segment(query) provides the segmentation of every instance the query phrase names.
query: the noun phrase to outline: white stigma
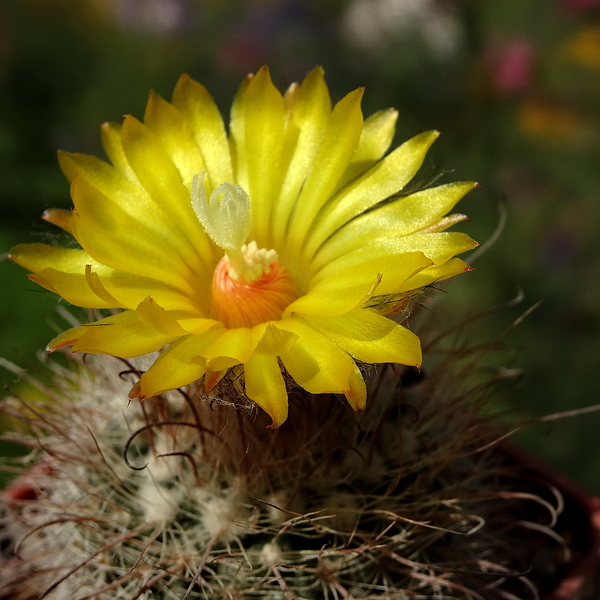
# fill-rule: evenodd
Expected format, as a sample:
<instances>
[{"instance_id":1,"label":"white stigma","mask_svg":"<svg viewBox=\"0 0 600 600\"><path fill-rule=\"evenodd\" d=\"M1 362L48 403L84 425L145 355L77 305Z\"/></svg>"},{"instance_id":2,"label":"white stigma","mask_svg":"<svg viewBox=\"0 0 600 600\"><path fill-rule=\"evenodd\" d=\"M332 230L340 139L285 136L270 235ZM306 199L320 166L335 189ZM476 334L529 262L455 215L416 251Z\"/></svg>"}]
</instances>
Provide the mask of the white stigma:
<instances>
[{"instance_id":1,"label":"white stigma","mask_svg":"<svg viewBox=\"0 0 600 600\"><path fill-rule=\"evenodd\" d=\"M191 192L191 201L193 209L200 223L209 237L213 240L216 245L223 249L230 264L228 273L232 279L251 281L258 279L262 274L270 272L270 265L278 258L275 250L259 249L255 241L245 244L250 231L250 198L241 186L225 182L215 188L208 200L204 180L205 172L193 176Z\"/></svg>"},{"instance_id":2,"label":"white stigma","mask_svg":"<svg viewBox=\"0 0 600 600\"><path fill-rule=\"evenodd\" d=\"M236 185L226 182L218 186L211 194L209 200L203 183L205 173L201 172L200 176L194 175L192 183L191 198L193 209L207 234L219 247L226 251L239 252L244 244L250 230L250 201L248 195L240 185Z\"/></svg>"}]
</instances>

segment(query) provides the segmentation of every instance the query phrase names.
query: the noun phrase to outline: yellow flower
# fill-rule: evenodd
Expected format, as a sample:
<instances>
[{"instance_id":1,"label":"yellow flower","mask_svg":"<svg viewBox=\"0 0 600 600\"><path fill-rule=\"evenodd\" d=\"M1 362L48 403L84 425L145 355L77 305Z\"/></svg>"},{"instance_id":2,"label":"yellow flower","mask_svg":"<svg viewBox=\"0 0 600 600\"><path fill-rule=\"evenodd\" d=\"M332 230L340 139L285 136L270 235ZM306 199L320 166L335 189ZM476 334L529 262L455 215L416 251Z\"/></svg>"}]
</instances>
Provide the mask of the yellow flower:
<instances>
[{"instance_id":1,"label":"yellow flower","mask_svg":"<svg viewBox=\"0 0 600 600\"><path fill-rule=\"evenodd\" d=\"M73 211L51 210L44 217L72 234L82 249L69 249L40 244L19 245L11 250L11 258L34 273L29 278L79 307L123 310L97 322L72 328L49 342L49 351L71 345L73 351L109 354L129 359L165 348L131 391L131 397L144 398L203 379L209 392L230 368L243 368L246 395L269 413L276 427L286 419L288 398L283 371L309 393L343 393L354 410L365 408L366 386L356 362L419 365L422 357L417 336L385 315L403 310L416 290L469 269L456 255L476 246L466 234L442 231L465 216L444 216L475 184L455 183L402 195L438 134L430 131L412 138L382 159L391 144L397 111L384 110L363 121L360 105L363 89L352 91L332 108L322 69L314 69L301 84L293 84L283 96L273 85L266 67L244 81L232 106L229 136L215 104L204 87L184 75L179 79L171 104L152 92L147 105L143 123L128 115L122 125L104 124L101 138L112 165L91 156L60 153L60 164L72 184Z\"/></svg>"},{"instance_id":2,"label":"yellow flower","mask_svg":"<svg viewBox=\"0 0 600 600\"><path fill-rule=\"evenodd\" d=\"M567 42L564 47L566 55L575 63L588 68L596 70L600 70L600 27L597 25L586 25L578 30Z\"/></svg>"}]
</instances>

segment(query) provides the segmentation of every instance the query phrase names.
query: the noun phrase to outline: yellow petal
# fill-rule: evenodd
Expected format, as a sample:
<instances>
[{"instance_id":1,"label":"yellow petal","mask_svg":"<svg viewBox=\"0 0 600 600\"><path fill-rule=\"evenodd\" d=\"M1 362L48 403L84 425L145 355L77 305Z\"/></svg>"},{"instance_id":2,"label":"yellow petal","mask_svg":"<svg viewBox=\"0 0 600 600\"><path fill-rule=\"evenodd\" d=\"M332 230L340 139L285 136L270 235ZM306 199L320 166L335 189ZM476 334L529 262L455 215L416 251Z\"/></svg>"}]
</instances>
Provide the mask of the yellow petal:
<instances>
[{"instance_id":1,"label":"yellow petal","mask_svg":"<svg viewBox=\"0 0 600 600\"><path fill-rule=\"evenodd\" d=\"M248 157L246 151L246 137L244 102L245 96L253 75L248 75L240 86L233 102L230 115L230 149L232 164L234 183L241 185L245 191L249 189Z\"/></svg>"},{"instance_id":2,"label":"yellow petal","mask_svg":"<svg viewBox=\"0 0 600 600\"><path fill-rule=\"evenodd\" d=\"M46 289L57 294L74 306L99 309L106 308L116 308L120 306L120 303L114 304L105 302L96 295L89 287L83 273L76 275L55 270L56 269L47 268L28 276L29 279Z\"/></svg>"},{"instance_id":3,"label":"yellow petal","mask_svg":"<svg viewBox=\"0 0 600 600\"><path fill-rule=\"evenodd\" d=\"M128 308L114 297L103 285L97 273L93 271L91 265L86 265L85 270L85 278L88 285L92 292L105 303L113 308Z\"/></svg>"},{"instance_id":4,"label":"yellow petal","mask_svg":"<svg viewBox=\"0 0 600 600\"><path fill-rule=\"evenodd\" d=\"M65 209L58 209L46 209L41 217L48 222L72 234L72 225L71 223L72 211Z\"/></svg>"},{"instance_id":5,"label":"yellow petal","mask_svg":"<svg viewBox=\"0 0 600 600\"><path fill-rule=\"evenodd\" d=\"M205 264L190 257L185 246L181 244L182 236L172 232L171 237L162 237L128 214L83 178L76 178L72 185L71 191L76 210L72 221L75 235L85 250L100 263L124 271L164 282L188 295L193 295L202 283L206 286L212 275Z\"/></svg>"},{"instance_id":6,"label":"yellow petal","mask_svg":"<svg viewBox=\"0 0 600 600\"><path fill-rule=\"evenodd\" d=\"M198 311L196 306L185 295L160 281L128 274L105 266L98 263L82 250L70 249L40 244L22 244L11 249L9 256L20 265L36 273L30 276L31 280L56 293L72 304L89 308L115 308L116 306L103 301L90 289L85 276L86 265L91 265L93 271L97 273L106 289L123 304L133 308L150 293L162 305L169 309L187 310L192 314Z\"/></svg>"},{"instance_id":7,"label":"yellow petal","mask_svg":"<svg viewBox=\"0 0 600 600\"><path fill-rule=\"evenodd\" d=\"M297 318L292 318L277 322L277 327L296 334L298 338L287 351L281 355L281 359L287 371L300 386L311 393L345 393L349 388L349 380L355 365L351 357L327 338L304 321Z\"/></svg>"},{"instance_id":8,"label":"yellow petal","mask_svg":"<svg viewBox=\"0 0 600 600\"><path fill-rule=\"evenodd\" d=\"M357 412L362 412L366 406L367 396L367 391L365 381L357 365L355 364L349 379L348 389L344 393L349 404Z\"/></svg>"},{"instance_id":9,"label":"yellow petal","mask_svg":"<svg viewBox=\"0 0 600 600\"><path fill-rule=\"evenodd\" d=\"M361 261L346 265L344 260L347 256L352 260L353 254L343 256L339 260L327 265L311 280L307 293L296 300L285 309L284 316L289 316L293 313L334 316L342 315L365 302L370 295L394 294L403 288L403 282L422 270L433 264L422 252L376 254L372 259L367 256Z\"/></svg>"},{"instance_id":10,"label":"yellow petal","mask_svg":"<svg viewBox=\"0 0 600 600\"><path fill-rule=\"evenodd\" d=\"M362 305L371 296L397 294L406 289L406 282L411 280L416 274L433 265L433 261L425 256L422 252L380 253L375 249L375 256L369 256L368 252L346 254L324 267L310 282L308 291L288 306L284 312L284 318L294 313L335 317Z\"/></svg>"},{"instance_id":11,"label":"yellow petal","mask_svg":"<svg viewBox=\"0 0 600 600\"><path fill-rule=\"evenodd\" d=\"M74 345L86 332L89 326L78 326L67 330L61 333L49 342L46 347L46 351L50 352L50 353L60 349Z\"/></svg>"},{"instance_id":12,"label":"yellow petal","mask_svg":"<svg viewBox=\"0 0 600 600\"><path fill-rule=\"evenodd\" d=\"M423 133L407 141L359 178L349 184L336 195L324 209L306 243L306 256L312 256L323 243L348 221L398 192L412 179L422 164L428 150L439 134L435 131ZM370 239L366 236L361 236L363 240Z\"/></svg>"},{"instance_id":13,"label":"yellow petal","mask_svg":"<svg viewBox=\"0 0 600 600\"><path fill-rule=\"evenodd\" d=\"M183 183L181 174L159 140L147 127L131 116L127 116L123 124L122 133L123 148L128 161L140 182L151 196L170 217L180 231L195 248L200 257L212 256L213 249L192 208L190 193Z\"/></svg>"},{"instance_id":14,"label":"yellow petal","mask_svg":"<svg viewBox=\"0 0 600 600\"><path fill-rule=\"evenodd\" d=\"M321 267L334 271L345 268L352 269L360 268L362 263L382 258L388 255L413 252L421 252L436 264L441 265L455 255L472 249L478 245L467 234L456 232L417 233L411 235L399 237L389 237L386 232L381 232L379 236L371 238L365 245L357 247L356 240L352 251L350 244L345 240L339 244L333 241L323 246L310 265L315 271Z\"/></svg>"},{"instance_id":15,"label":"yellow petal","mask_svg":"<svg viewBox=\"0 0 600 600\"><path fill-rule=\"evenodd\" d=\"M271 427L277 428L287 419L288 411L288 397L280 366L276 357L264 354L255 354L244 364L245 384L245 389L247 396L267 412L273 421Z\"/></svg>"},{"instance_id":16,"label":"yellow petal","mask_svg":"<svg viewBox=\"0 0 600 600\"><path fill-rule=\"evenodd\" d=\"M181 232L176 223L174 214L168 212L167 207L160 204L160 198L155 201L141 185L133 174L134 182L121 172L107 163L95 157L81 154L71 154L60 151L58 155L60 165L67 178L72 182L77 178L82 178L92 187L119 207L132 219L152 232L152 237L160 243L164 240L179 240L179 246L186 249L185 256L195 256L195 249L189 241L181 238Z\"/></svg>"},{"instance_id":17,"label":"yellow petal","mask_svg":"<svg viewBox=\"0 0 600 600\"><path fill-rule=\"evenodd\" d=\"M207 371L204 377L203 383L206 393L210 393L219 382L224 376L227 372L227 369L222 371Z\"/></svg>"},{"instance_id":18,"label":"yellow petal","mask_svg":"<svg viewBox=\"0 0 600 600\"><path fill-rule=\"evenodd\" d=\"M420 271L433 265L433 261L421 252L380 253L376 251L372 256L367 252L363 252L361 256L360 267L353 260L356 254L352 253L342 256L337 260L328 264L311 279L308 295L313 291L320 290L330 290L335 293L336 288L342 290L360 283L372 282L381 275L381 281L377 288L377 294L394 294L404 281Z\"/></svg>"},{"instance_id":19,"label":"yellow petal","mask_svg":"<svg viewBox=\"0 0 600 600\"><path fill-rule=\"evenodd\" d=\"M439 266L433 266L425 269L416 274L401 284L395 293L402 293L408 291L421 289L432 284L471 270L473 269L459 258L453 258Z\"/></svg>"},{"instance_id":20,"label":"yellow petal","mask_svg":"<svg viewBox=\"0 0 600 600\"><path fill-rule=\"evenodd\" d=\"M229 146L221 114L206 88L186 75L182 75L179 80L174 91L172 99L173 104L181 111L189 125L202 154L207 171L207 187L209 194L216 187L224 182L234 182Z\"/></svg>"},{"instance_id":21,"label":"yellow petal","mask_svg":"<svg viewBox=\"0 0 600 600\"><path fill-rule=\"evenodd\" d=\"M349 182L365 172L375 164L387 151L393 139L398 113L396 109L386 109L373 114L365 120L358 146L338 184L337 189L341 188Z\"/></svg>"},{"instance_id":22,"label":"yellow petal","mask_svg":"<svg viewBox=\"0 0 600 600\"><path fill-rule=\"evenodd\" d=\"M73 305L89 308L116 308L122 305L133 308L149 293L160 301L162 305L182 311L188 311L189 316L198 315L198 308L190 300L174 290L163 285L159 282L133 276L103 266L93 267L101 279L102 286L118 301L107 303L91 290L85 275L85 265L83 265L80 273L67 273L50 268L43 269L37 273L29 276L31 280L59 295Z\"/></svg>"},{"instance_id":23,"label":"yellow petal","mask_svg":"<svg viewBox=\"0 0 600 600\"><path fill-rule=\"evenodd\" d=\"M292 82L283 94L283 96L286 113L289 116L291 110L297 98L298 88L299 90L299 84L296 82ZM286 123L287 128L288 123Z\"/></svg>"},{"instance_id":24,"label":"yellow petal","mask_svg":"<svg viewBox=\"0 0 600 600\"><path fill-rule=\"evenodd\" d=\"M221 327L215 327L200 335L193 335L179 338L164 350L147 372L141 376L138 395L144 398L156 395L191 383L202 377L207 370L204 362L200 357L200 353L225 333L225 329Z\"/></svg>"},{"instance_id":25,"label":"yellow petal","mask_svg":"<svg viewBox=\"0 0 600 600\"><path fill-rule=\"evenodd\" d=\"M362 305L371 295L375 293L381 281L381 276L376 276L370 281L361 281L345 287L339 287L334 285L315 287L289 305L282 314L284 318L290 317L296 314L313 314L331 317L344 314L356 307Z\"/></svg>"},{"instance_id":26,"label":"yellow petal","mask_svg":"<svg viewBox=\"0 0 600 600\"><path fill-rule=\"evenodd\" d=\"M271 247L270 230L271 207L278 200L283 174L280 163L283 146L283 138L285 123L285 110L282 95L273 84L267 67L262 67L250 81L244 96L243 104L245 133L245 145L238 150L246 152L249 177L249 193L251 204L251 238L256 240L262 247Z\"/></svg>"},{"instance_id":27,"label":"yellow petal","mask_svg":"<svg viewBox=\"0 0 600 600\"><path fill-rule=\"evenodd\" d=\"M326 252L328 244L336 246L337 252L348 251L356 247L357 241L363 242L383 236L394 237L404 236L433 226L439 223L442 219L456 204L463 197L477 185L472 182L458 182L427 189L396 200L379 208L357 217L346 225L324 244Z\"/></svg>"},{"instance_id":28,"label":"yellow petal","mask_svg":"<svg viewBox=\"0 0 600 600\"><path fill-rule=\"evenodd\" d=\"M147 296L136 308L137 315L140 320L164 335L175 337L188 334L171 314L155 301L151 296Z\"/></svg>"},{"instance_id":29,"label":"yellow petal","mask_svg":"<svg viewBox=\"0 0 600 600\"><path fill-rule=\"evenodd\" d=\"M396 363L415 366L421 365L421 350L418 336L390 319L382 316L369 309L359 308L345 315L333 318L326 318L314 316L305 316L304 319L316 330L323 334L336 345L343 349L356 359L366 363Z\"/></svg>"},{"instance_id":30,"label":"yellow petal","mask_svg":"<svg viewBox=\"0 0 600 600\"><path fill-rule=\"evenodd\" d=\"M427 233L434 232L443 231L448 228L455 224L463 221L468 219L467 215L462 214L458 213L454 213L440 219L432 224L421 230L422 233Z\"/></svg>"},{"instance_id":31,"label":"yellow petal","mask_svg":"<svg viewBox=\"0 0 600 600\"><path fill-rule=\"evenodd\" d=\"M154 351L173 341L173 337L164 335L140 321L135 313L130 311L126 311L88 325L73 328L62 333L49 343L47 349L53 351L66 346L73 346L73 352L89 352L97 354L107 354L124 358L130 358L146 354Z\"/></svg>"},{"instance_id":32,"label":"yellow petal","mask_svg":"<svg viewBox=\"0 0 600 600\"><path fill-rule=\"evenodd\" d=\"M357 146L361 133L363 122L360 105L364 89L357 89L346 96L334 107L322 140L317 152L310 172L303 186L288 223L288 234L286 242L295 253L300 247L318 212L328 199L335 188Z\"/></svg>"},{"instance_id":33,"label":"yellow petal","mask_svg":"<svg viewBox=\"0 0 600 600\"><path fill-rule=\"evenodd\" d=\"M110 123L106 122L101 127L101 138L103 147L112 165L126 177L134 183L139 184L136 177L127 160L124 153L121 141L121 132L122 128L121 124L115 123Z\"/></svg>"},{"instance_id":34,"label":"yellow petal","mask_svg":"<svg viewBox=\"0 0 600 600\"><path fill-rule=\"evenodd\" d=\"M178 322L186 332L196 335L200 335L209 329L213 327L222 325L219 321L203 317L190 316L188 312L186 315L185 311L172 310L171 312Z\"/></svg>"},{"instance_id":35,"label":"yellow petal","mask_svg":"<svg viewBox=\"0 0 600 600\"><path fill-rule=\"evenodd\" d=\"M278 248L284 243L286 228L291 211L315 159L315 155L325 133L331 112L331 101L322 68L317 67L296 87L286 130L283 153L287 166L285 180L283 181L279 198L273 207L273 245Z\"/></svg>"},{"instance_id":36,"label":"yellow petal","mask_svg":"<svg viewBox=\"0 0 600 600\"><path fill-rule=\"evenodd\" d=\"M206 170L203 157L190 129L187 124L182 113L174 106L166 101L154 92L151 91L144 115L144 122L153 134L158 138L180 172L184 185L191 190L193 176Z\"/></svg>"},{"instance_id":37,"label":"yellow petal","mask_svg":"<svg viewBox=\"0 0 600 600\"><path fill-rule=\"evenodd\" d=\"M246 362L250 357L252 353L252 338L251 329L247 328L237 328L235 329L227 329L221 336L199 353L208 370L213 371L219 371L228 369L235 365Z\"/></svg>"},{"instance_id":38,"label":"yellow petal","mask_svg":"<svg viewBox=\"0 0 600 600\"><path fill-rule=\"evenodd\" d=\"M49 267L64 271L73 273L78 272L83 274L86 264L91 264L94 268L101 267L83 250L63 248L39 243L33 243L31 244L20 244L10 249L8 256L13 261L32 272L36 272Z\"/></svg>"},{"instance_id":39,"label":"yellow petal","mask_svg":"<svg viewBox=\"0 0 600 600\"><path fill-rule=\"evenodd\" d=\"M278 328L273 321L266 323L262 323L252 328L252 342L253 354L260 354L274 356L279 356L290 348L293 343L297 340L298 336L290 332Z\"/></svg>"},{"instance_id":40,"label":"yellow petal","mask_svg":"<svg viewBox=\"0 0 600 600\"><path fill-rule=\"evenodd\" d=\"M88 254L81 250L63 248L40 244L22 244L14 247L9 251L9 258L25 268L35 273L28 278L43 287L58 294L72 304L89 308L114 308L115 306L102 301L89 287L85 278L85 267L89 264L96 268L103 269Z\"/></svg>"}]
</instances>

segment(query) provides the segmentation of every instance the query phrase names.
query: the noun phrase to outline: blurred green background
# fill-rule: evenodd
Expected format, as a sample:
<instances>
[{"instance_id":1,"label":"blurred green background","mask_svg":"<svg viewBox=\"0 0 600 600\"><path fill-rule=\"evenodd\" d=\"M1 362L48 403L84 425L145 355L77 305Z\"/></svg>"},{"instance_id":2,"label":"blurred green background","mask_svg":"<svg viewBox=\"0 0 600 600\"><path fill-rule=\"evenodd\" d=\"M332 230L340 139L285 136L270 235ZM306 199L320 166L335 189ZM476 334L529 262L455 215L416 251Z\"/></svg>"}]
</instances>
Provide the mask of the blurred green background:
<instances>
[{"instance_id":1,"label":"blurred green background","mask_svg":"<svg viewBox=\"0 0 600 600\"><path fill-rule=\"evenodd\" d=\"M459 208L473 219L460 228L482 242L490 238L498 225L501 205L506 209L507 225L495 245L475 262L476 271L454 282L443 297L444 308L454 321L515 297L521 289L525 300L478 323L475 335L489 341L539 299L543 304L503 340L516 351L499 359L498 366L524 369L522 382L506 401L523 417L588 406L599 402L600 347L600 0L148 0L2 0L0 7L0 254L16 243L53 240L57 233L38 218L46 207L70 207L69 188L56 162L56 148L100 154L99 125L105 120L119 121L125 112L141 117L150 87L168 98L179 75L184 71L208 86L225 114L243 76L268 62L275 82L283 88L318 64L324 66L334 101L355 87L366 85L364 114L392 105L400 110L397 142L430 128L443 132L428 159L428 169L452 170L444 180L478 180L482 186L463 200ZM0 263L0 356L26 367L62 323L56 314L57 298L28 282L21 268L6 261ZM600 494L600 413L529 428L518 440ZM14 378L7 372L1 373L2 383Z\"/></svg>"}]
</instances>

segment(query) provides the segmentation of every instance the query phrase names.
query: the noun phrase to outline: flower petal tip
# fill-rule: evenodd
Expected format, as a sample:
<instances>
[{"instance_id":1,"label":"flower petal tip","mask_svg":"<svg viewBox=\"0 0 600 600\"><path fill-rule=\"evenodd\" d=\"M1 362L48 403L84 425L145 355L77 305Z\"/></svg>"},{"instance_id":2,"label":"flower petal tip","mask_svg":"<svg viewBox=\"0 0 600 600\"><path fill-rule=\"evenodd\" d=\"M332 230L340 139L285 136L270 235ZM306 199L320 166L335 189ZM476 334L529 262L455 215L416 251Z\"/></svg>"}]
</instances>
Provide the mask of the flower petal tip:
<instances>
[{"instance_id":1,"label":"flower petal tip","mask_svg":"<svg viewBox=\"0 0 600 600\"><path fill-rule=\"evenodd\" d=\"M44 220L72 234L72 218L73 210L54 208L52 209L48 209L44 211L41 217Z\"/></svg>"},{"instance_id":2,"label":"flower petal tip","mask_svg":"<svg viewBox=\"0 0 600 600\"><path fill-rule=\"evenodd\" d=\"M210 394L214 388L219 382L223 377L225 375L225 371L210 371L205 374L204 379L204 388L207 394Z\"/></svg>"},{"instance_id":3,"label":"flower petal tip","mask_svg":"<svg viewBox=\"0 0 600 600\"><path fill-rule=\"evenodd\" d=\"M267 426L267 429L273 429L271 430L278 429L287 419L287 413L284 419L275 419L273 415L269 415L272 419L272 423Z\"/></svg>"},{"instance_id":4,"label":"flower petal tip","mask_svg":"<svg viewBox=\"0 0 600 600\"><path fill-rule=\"evenodd\" d=\"M45 350L50 354L54 353L56 351L66 347L74 345L79 339L79 337L67 340L57 344L50 343L46 346ZM75 354L73 351L72 356Z\"/></svg>"},{"instance_id":5,"label":"flower petal tip","mask_svg":"<svg viewBox=\"0 0 600 600\"><path fill-rule=\"evenodd\" d=\"M141 382L138 380L133 386L129 392L128 395L129 400L131 401L136 398L139 398L141 403L146 397L142 395L141 390Z\"/></svg>"}]
</instances>

